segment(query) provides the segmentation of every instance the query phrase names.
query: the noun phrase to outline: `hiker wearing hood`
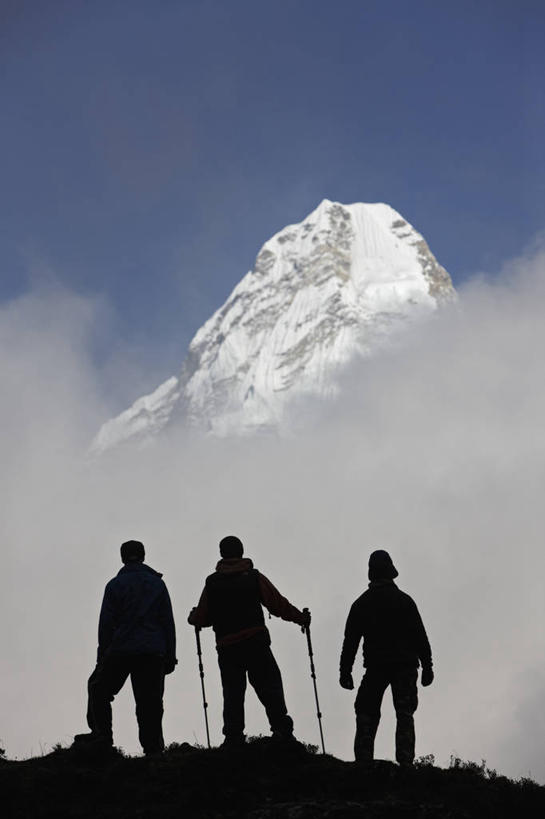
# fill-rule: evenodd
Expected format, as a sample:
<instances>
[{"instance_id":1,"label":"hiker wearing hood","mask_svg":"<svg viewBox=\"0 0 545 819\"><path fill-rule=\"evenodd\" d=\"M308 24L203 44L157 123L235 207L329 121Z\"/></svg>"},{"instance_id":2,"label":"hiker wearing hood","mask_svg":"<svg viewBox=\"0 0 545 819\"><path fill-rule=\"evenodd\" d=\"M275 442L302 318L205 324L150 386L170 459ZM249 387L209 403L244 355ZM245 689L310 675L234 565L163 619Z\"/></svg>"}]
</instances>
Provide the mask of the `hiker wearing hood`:
<instances>
[{"instance_id":1,"label":"hiker wearing hood","mask_svg":"<svg viewBox=\"0 0 545 819\"><path fill-rule=\"evenodd\" d=\"M271 614L302 626L310 624L310 614L299 610L283 597L269 580L254 567L251 560L243 557L243 544L237 537L229 536L222 539L219 545L221 558L214 573L207 578L197 607L191 611L187 622L198 628L212 626L215 633L224 700L223 708L225 747L241 745L245 742L244 727L244 700L247 677L265 709L273 736L278 739L293 739L293 722L287 711L280 671L270 648L270 636L265 623L262 606L266 607Z\"/></svg>"},{"instance_id":2,"label":"hiker wearing hood","mask_svg":"<svg viewBox=\"0 0 545 819\"><path fill-rule=\"evenodd\" d=\"M355 702L356 720L356 733L354 747L356 761L369 763L373 758L375 735L379 724L382 699L387 686L391 686L397 723L396 732L396 760L403 765L413 764L415 751L414 714L418 704L417 687L417 668L422 665L421 685L428 686L434 681L431 650L424 626L416 605L410 596L398 589L394 581L398 573L388 553L377 549L369 558L369 587L352 605L346 624L340 663L340 685L347 690L353 690L352 669L359 644L363 638L363 659L365 671Z\"/></svg>"},{"instance_id":3,"label":"hiker wearing hood","mask_svg":"<svg viewBox=\"0 0 545 819\"><path fill-rule=\"evenodd\" d=\"M99 618L97 664L88 682L88 704L87 721L92 733L76 735L76 742L95 742L98 746L111 747L113 743L111 703L130 675L135 700L140 742L145 754L160 753L164 748L162 728L164 677L173 671L177 662L175 628L170 598L161 574L144 563L145 549L140 541L127 541L121 545L121 558L124 566L106 586Z\"/></svg>"}]
</instances>

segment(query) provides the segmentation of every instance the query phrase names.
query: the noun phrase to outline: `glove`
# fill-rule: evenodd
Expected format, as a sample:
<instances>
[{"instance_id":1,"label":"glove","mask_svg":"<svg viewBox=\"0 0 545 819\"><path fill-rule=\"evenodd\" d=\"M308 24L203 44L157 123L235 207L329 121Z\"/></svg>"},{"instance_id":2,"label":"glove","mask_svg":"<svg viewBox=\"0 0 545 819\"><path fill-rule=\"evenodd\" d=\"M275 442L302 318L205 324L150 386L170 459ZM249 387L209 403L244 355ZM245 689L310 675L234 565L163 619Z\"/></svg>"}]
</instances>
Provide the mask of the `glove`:
<instances>
[{"instance_id":1,"label":"glove","mask_svg":"<svg viewBox=\"0 0 545 819\"><path fill-rule=\"evenodd\" d=\"M354 690L354 685L353 681L352 674L348 672L344 672L340 674L340 683L341 687L347 690Z\"/></svg>"},{"instance_id":2,"label":"glove","mask_svg":"<svg viewBox=\"0 0 545 819\"><path fill-rule=\"evenodd\" d=\"M193 625L194 625L193 619L196 611L196 607L193 607L190 612L187 619L188 624Z\"/></svg>"},{"instance_id":3,"label":"glove","mask_svg":"<svg viewBox=\"0 0 545 819\"><path fill-rule=\"evenodd\" d=\"M310 611L306 608L302 610L302 620L301 625L303 629L309 626L311 622L311 615Z\"/></svg>"},{"instance_id":4,"label":"glove","mask_svg":"<svg viewBox=\"0 0 545 819\"><path fill-rule=\"evenodd\" d=\"M434 674L432 666L426 666L422 668L421 681L422 686L426 687L432 684L434 678Z\"/></svg>"},{"instance_id":5,"label":"glove","mask_svg":"<svg viewBox=\"0 0 545 819\"><path fill-rule=\"evenodd\" d=\"M165 675L171 674L175 669L176 666L178 662L176 658L170 658L165 661Z\"/></svg>"}]
</instances>

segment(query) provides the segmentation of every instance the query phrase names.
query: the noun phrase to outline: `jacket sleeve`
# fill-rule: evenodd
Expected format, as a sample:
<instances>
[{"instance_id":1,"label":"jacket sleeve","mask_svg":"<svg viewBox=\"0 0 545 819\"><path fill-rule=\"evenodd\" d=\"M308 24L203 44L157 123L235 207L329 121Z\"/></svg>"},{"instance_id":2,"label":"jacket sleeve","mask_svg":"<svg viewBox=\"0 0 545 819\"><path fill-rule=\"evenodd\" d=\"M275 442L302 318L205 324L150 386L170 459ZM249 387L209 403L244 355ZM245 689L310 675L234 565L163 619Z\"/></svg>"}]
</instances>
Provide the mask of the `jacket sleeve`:
<instances>
[{"instance_id":1,"label":"jacket sleeve","mask_svg":"<svg viewBox=\"0 0 545 819\"><path fill-rule=\"evenodd\" d=\"M162 615L163 627L165 635L166 649L166 659L167 663L176 661L176 637L175 624L172 610L172 606L168 590L165 586L162 602Z\"/></svg>"},{"instance_id":2,"label":"jacket sleeve","mask_svg":"<svg viewBox=\"0 0 545 819\"><path fill-rule=\"evenodd\" d=\"M362 622L362 614L359 608L355 602L351 608L346 622L343 643L340 660L340 671L341 675L348 674L352 672L353 665L363 633Z\"/></svg>"},{"instance_id":3,"label":"jacket sleeve","mask_svg":"<svg viewBox=\"0 0 545 819\"><path fill-rule=\"evenodd\" d=\"M419 659L423 667L431 668L432 664L432 657L431 648L423 622L417 607L413 601L414 609L414 615L413 613L414 622L413 626L414 630L415 642L417 649Z\"/></svg>"},{"instance_id":4,"label":"jacket sleeve","mask_svg":"<svg viewBox=\"0 0 545 819\"><path fill-rule=\"evenodd\" d=\"M99 619L98 634L98 643L97 660L101 661L112 642L116 626L115 617L115 594L111 582L106 585L104 593Z\"/></svg>"},{"instance_id":5,"label":"jacket sleeve","mask_svg":"<svg viewBox=\"0 0 545 819\"><path fill-rule=\"evenodd\" d=\"M213 626L210 613L208 601L208 596L206 586L205 586L200 597L197 607L192 610L188 618L189 625L190 624L197 627L204 627Z\"/></svg>"},{"instance_id":6,"label":"jacket sleeve","mask_svg":"<svg viewBox=\"0 0 545 819\"><path fill-rule=\"evenodd\" d=\"M258 582L261 601L272 615L277 616L284 620L295 623L299 625L303 625L305 621L304 616L300 610L294 606L284 597L280 593L267 577L258 572Z\"/></svg>"}]
</instances>

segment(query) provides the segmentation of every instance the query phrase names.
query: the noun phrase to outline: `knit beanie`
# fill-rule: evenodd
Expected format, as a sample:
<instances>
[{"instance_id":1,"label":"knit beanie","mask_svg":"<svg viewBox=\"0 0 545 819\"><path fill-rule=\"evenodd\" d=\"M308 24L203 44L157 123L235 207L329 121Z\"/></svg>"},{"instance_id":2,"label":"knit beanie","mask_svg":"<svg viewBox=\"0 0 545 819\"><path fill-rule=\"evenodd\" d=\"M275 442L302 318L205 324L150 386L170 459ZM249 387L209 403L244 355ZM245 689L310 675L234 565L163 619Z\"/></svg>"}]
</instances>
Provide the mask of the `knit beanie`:
<instances>
[{"instance_id":1,"label":"knit beanie","mask_svg":"<svg viewBox=\"0 0 545 819\"><path fill-rule=\"evenodd\" d=\"M392 580L398 576L398 572L395 567L388 552L384 550L376 550L369 556L368 575L370 581L383 580Z\"/></svg>"}]
</instances>

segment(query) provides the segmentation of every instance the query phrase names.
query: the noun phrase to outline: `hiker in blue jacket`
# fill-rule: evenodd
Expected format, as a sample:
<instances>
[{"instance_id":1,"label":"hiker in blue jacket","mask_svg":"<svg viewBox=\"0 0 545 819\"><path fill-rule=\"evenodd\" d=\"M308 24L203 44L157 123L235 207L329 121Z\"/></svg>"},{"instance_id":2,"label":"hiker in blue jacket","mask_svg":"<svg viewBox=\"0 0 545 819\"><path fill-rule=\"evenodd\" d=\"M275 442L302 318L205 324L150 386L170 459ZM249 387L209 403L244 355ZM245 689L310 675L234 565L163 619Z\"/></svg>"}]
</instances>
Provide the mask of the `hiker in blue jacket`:
<instances>
[{"instance_id":1,"label":"hiker in blue jacket","mask_svg":"<svg viewBox=\"0 0 545 819\"><path fill-rule=\"evenodd\" d=\"M92 733L76 735L75 742L94 742L97 746L107 748L113 745L111 703L130 675L135 700L140 742L146 755L163 752L164 746L162 728L164 677L173 671L177 662L175 628L169 594L161 575L144 563L145 551L142 542L132 540L121 544L121 559L124 566L106 586L99 619L97 665L88 682L88 704L87 721Z\"/></svg>"}]
</instances>

